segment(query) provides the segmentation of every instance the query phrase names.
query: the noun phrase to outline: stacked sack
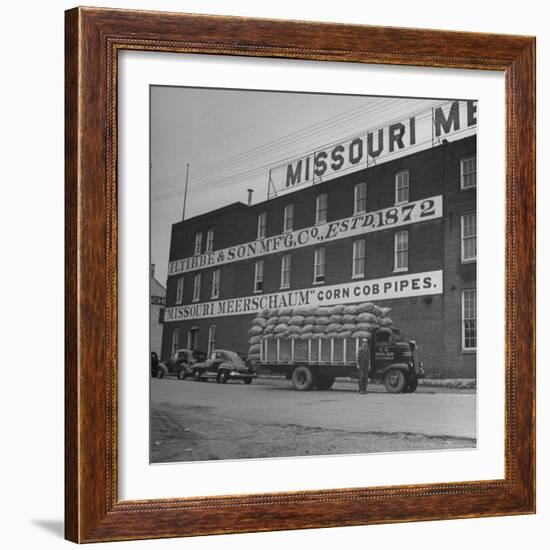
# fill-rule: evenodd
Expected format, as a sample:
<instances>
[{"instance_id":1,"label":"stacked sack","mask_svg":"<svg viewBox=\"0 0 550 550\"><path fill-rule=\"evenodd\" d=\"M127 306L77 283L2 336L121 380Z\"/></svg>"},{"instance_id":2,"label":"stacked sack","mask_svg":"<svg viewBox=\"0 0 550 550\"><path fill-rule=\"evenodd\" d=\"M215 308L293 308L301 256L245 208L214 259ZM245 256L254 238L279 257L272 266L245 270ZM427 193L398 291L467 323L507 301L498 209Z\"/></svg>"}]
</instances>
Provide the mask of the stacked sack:
<instances>
[{"instance_id":1,"label":"stacked sack","mask_svg":"<svg viewBox=\"0 0 550 550\"><path fill-rule=\"evenodd\" d=\"M390 308L380 307L370 302L365 302L357 305L339 305L326 307L304 306L300 307L267 309L262 311L253 319L251 327L248 332L250 337L248 354L249 358L253 363L259 361L261 342L267 339L298 339L307 340L313 338L329 339L336 338L361 338L370 337L374 329L394 325L389 315Z\"/></svg>"}]
</instances>

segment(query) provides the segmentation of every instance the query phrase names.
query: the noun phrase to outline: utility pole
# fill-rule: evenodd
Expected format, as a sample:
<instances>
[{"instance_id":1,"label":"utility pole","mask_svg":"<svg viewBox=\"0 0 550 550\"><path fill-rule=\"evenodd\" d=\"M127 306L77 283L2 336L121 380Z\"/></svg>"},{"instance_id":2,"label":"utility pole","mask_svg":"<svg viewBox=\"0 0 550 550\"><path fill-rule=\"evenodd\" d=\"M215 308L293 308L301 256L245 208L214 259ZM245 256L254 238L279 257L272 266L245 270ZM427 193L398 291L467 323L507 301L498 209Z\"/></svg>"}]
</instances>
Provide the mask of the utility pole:
<instances>
[{"instance_id":1,"label":"utility pole","mask_svg":"<svg viewBox=\"0 0 550 550\"><path fill-rule=\"evenodd\" d=\"M187 163L186 168L186 179L185 183L184 196L182 214L182 221L184 221L185 217L186 204L187 196L188 185L189 171L189 163Z\"/></svg>"}]
</instances>

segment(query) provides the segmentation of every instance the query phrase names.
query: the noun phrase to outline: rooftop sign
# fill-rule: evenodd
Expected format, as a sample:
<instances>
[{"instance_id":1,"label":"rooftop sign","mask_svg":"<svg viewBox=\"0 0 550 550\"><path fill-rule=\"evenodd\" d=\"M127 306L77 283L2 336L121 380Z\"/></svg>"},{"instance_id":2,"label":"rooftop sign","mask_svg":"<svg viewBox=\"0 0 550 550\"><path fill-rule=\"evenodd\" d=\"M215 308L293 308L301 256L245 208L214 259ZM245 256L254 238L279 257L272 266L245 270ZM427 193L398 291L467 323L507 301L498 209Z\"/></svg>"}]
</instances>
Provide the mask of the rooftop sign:
<instances>
[{"instance_id":1,"label":"rooftop sign","mask_svg":"<svg viewBox=\"0 0 550 550\"><path fill-rule=\"evenodd\" d=\"M271 198L281 193L289 192L300 186L307 184L317 184L354 171L362 169L439 144L444 139L451 140L471 134L477 123L477 102L453 100L414 115L400 121L396 121L381 127L372 129L358 135L324 147L271 169L269 175L268 196Z\"/></svg>"}]
</instances>

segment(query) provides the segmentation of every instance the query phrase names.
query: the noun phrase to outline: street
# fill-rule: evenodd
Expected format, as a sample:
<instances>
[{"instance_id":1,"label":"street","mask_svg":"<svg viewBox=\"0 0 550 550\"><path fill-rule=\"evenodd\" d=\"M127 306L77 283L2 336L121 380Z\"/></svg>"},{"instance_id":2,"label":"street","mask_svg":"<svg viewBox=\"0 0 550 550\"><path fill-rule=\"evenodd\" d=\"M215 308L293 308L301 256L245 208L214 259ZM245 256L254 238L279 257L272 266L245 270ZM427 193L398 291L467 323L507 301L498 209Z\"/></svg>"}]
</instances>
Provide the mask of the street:
<instances>
[{"instance_id":1,"label":"street","mask_svg":"<svg viewBox=\"0 0 550 550\"><path fill-rule=\"evenodd\" d=\"M240 382L224 384L172 379L151 379L151 462L164 462L360 453L462 448L476 446L476 393L471 391L420 390L412 394L388 394L379 386L370 385L368 395L359 395L354 384L338 381L331 391L297 392L287 380L257 379L249 387Z\"/></svg>"}]
</instances>

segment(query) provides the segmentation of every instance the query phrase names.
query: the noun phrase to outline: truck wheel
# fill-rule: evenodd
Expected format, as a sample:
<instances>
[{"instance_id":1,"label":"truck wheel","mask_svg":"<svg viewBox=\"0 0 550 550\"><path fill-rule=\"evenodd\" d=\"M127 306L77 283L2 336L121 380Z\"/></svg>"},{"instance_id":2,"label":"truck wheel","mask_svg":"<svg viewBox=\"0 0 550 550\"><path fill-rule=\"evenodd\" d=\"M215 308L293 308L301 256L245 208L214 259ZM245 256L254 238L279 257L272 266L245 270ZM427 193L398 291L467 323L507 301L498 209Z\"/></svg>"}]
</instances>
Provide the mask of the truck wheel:
<instances>
[{"instance_id":1,"label":"truck wheel","mask_svg":"<svg viewBox=\"0 0 550 550\"><path fill-rule=\"evenodd\" d=\"M415 380L409 384L408 385L404 391L404 393L414 393L416 390L418 386L418 380Z\"/></svg>"},{"instance_id":2,"label":"truck wheel","mask_svg":"<svg viewBox=\"0 0 550 550\"><path fill-rule=\"evenodd\" d=\"M316 388L319 390L324 391L328 390L333 386L335 379L334 377L330 376L319 376L316 383Z\"/></svg>"},{"instance_id":3,"label":"truck wheel","mask_svg":"<svg viewBox=\"0 0 550 550\"><path fill-rule=\"evenodd\" d=\"M391 368L393 369L389 369L384 378L384 382L386 389L388 393L401 393L405 388L407 380L404 373L400 370L396 368Z\"/></svg>"},{"instance_id":4,"label":"truck wheel","mask_svg":"<svg viewBox=\"0 0 550 550\"><path fill-rule=\"evenodd\" d=\"M315 378L312 372L309 368L304 366L300 366L295 369L292 373L292 383L295 389L302 391L307 391L312 389L314 385Z\"/></svg>"},{"instance_id":5,"label":"truck wheel","mask_svg":"<svg viewBox=\"0 0 550 550\"><path fill-rule=\"evenodd\" d=\"M221 371L223 372L218 373L217 378L217 382L220 383L225 384L227 381L229 377L227 372L225 371Z\"/></svg>"}]
</instances>

